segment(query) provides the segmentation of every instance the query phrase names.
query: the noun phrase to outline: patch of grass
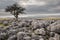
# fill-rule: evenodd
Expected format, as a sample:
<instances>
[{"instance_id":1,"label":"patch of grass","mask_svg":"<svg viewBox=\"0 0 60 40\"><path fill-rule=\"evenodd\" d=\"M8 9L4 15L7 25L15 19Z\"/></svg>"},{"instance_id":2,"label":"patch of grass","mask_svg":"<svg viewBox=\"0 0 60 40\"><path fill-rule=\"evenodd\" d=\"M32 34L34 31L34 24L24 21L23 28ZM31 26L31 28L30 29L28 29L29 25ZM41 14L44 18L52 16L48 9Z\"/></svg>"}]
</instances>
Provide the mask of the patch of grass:
<instances>
[{"instance_id":1,"label":"patch of grass","mask_svg":"<svg viewBox=\"0 0 60 40\"><path fill-rule=\"evenodd\" d=\"M5 26L2 24L0 24L0 26Z\"/></svg>"},{"instance_id":2,"label":"patch of grass","mask_svg":"<svg viewBox=\"0 0 60 40\"><path fill-rule=\"evenodd\" d=\"M4 24L0 24L0 27L4 27L4 28L8 26L9 24L5 26Z\"/></svg>"},{"instance_id":3,"label":"patch of grass","mask_svg":"<svg viewBox=\"0 0 60 40\"><path fill-rule=\"evenodd\" d=\"M47 17L45 18L41 18L37 20L60 20L60 17Z\"/></svg>"},{"instance_id":4,"label":"patch of grass","mask_svg":"<svg viewBox=\"0 0 60 40\"><path fill-rule=\"evenodd\" d=\"M2 24L0 24L0 27L3 27L5 30L8 26L9 25L6 26Z\"/></svg>"}]
</instances>

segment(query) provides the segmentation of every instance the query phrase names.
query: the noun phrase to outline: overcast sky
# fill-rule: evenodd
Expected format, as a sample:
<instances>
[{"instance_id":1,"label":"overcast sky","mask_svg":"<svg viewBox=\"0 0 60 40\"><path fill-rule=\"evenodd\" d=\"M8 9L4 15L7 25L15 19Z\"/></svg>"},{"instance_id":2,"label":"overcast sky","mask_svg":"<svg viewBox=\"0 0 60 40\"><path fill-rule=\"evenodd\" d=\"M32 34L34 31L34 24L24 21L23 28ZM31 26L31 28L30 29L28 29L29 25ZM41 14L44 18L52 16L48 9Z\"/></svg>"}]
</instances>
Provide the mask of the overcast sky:
<instances>
[{"instance_id":1,"label":"overcast sky","mask_svg":"<svg viewBox=\"0 0 60 40\"><path fill-rule=\"evenodd\" d=\"M38 14L43 13L60 13L60 0L0 0L0 12L4 11L4 9L5 9L7 5L11 5L17 2L19 4L25 7L27 9L25 11L30 14L35 14L40 13Z\"/></svg>"}]
</instances>

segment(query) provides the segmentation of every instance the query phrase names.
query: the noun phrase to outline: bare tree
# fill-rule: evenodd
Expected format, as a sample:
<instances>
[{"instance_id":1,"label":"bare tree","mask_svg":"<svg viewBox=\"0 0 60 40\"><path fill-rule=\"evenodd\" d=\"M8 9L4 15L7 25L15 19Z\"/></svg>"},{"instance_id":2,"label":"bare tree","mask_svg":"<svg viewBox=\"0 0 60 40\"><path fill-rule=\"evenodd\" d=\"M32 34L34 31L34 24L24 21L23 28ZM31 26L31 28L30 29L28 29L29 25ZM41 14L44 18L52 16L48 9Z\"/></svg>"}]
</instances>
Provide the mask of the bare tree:
<instances>
[{"instance_id":1,"label":"bare tree","mask_svg":"<svg viewBox=\"0 0 60 40\"><path fill-rule=\"evenodd\" d=\"M24 8L20 5L19 5L16 3L12 5L6 7L5 10L6 12L10 12L13 16L14 14L14 16L16 19L17 22L18 20L18 16L19 14L23 14L25 9L26 8Z\"/></svg>"}]
</instances>

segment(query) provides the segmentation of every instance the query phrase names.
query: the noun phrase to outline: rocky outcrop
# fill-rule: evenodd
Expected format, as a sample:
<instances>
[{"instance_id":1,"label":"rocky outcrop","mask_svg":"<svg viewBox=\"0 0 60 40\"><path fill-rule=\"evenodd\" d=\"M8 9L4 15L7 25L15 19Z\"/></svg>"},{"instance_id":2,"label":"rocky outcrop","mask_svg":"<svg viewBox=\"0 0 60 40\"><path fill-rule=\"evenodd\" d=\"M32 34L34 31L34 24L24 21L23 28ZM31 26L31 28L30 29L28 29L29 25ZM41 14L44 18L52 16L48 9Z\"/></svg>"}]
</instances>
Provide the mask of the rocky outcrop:
<instances>
[{"instance_id":1,"label":"rocky outcrop","mask_svg":"<svg viewBox=\"0 0 60 40\"><path fill-rule=\"evenodd\" d=\"M2 27L0 27L0 40L60 40L60 20L33 20L29 19L31 20L20 20L17 22L11 20L7 21L6 20L4 21L3 22L4 25L6 25L8 26ZM8 25L8 24L9 24L10 25Z\"/></svg>"}]
</instances>

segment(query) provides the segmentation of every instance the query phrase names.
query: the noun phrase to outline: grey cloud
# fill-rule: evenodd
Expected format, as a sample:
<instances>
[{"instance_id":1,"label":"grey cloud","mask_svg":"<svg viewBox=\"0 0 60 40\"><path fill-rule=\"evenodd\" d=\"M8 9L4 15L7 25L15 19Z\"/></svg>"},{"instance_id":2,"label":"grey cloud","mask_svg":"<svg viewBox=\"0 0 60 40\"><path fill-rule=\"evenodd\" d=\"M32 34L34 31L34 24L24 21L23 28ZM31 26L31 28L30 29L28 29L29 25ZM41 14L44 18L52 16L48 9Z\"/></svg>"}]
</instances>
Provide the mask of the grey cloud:
<instances>
[{"instance_id":1,"label":"grey cloud","mask_svg":"<svg viewBox=\"0 0 60 40\"><path fill-rule=\"evenodd\" d=\"M29 6L26 11L29 13L45 13L43 12L48 13L50 12L51 13L54 11L51 11L47 10L51 8L44 6L35 6L31 5L33 6Z\"/></svg>"},{"instance_id":2,"label":"grey cloud","mask_svg":"<svg viewBox=\"0 0 60 40\"><path fill-rule=\"evenodd\" d=\"M60 6L60 0L36 0L37 2L44 1L48 4L43 6L39 6L39 5L28 5L28 7L26 7L26 10L25 10L27 13L60 13L60 9L57 9L58 6ZM4 0L0 0L0 9L4 9L7 5L10 5L16 2L17 0L6 0L4 1ZM53 9L53 8L56 8L56 9ZM19 0L18 0L19 1Z\"/></svg>"},{"instance_id":3,"label":"grey cloud","mask_svg":"<svg viewBox=\"0 0 60 40\"><path fill-rule=\"evenodd\" d=\"M0 0L0 9L4 9L5 7L14 3L16 2L13 0Z\"/></svg>"},{"instance_id":4,"label":"grey cloud","mask_svg":"<svg viewBox=\"0 0 60 40\"><path fill-rule=\"evenodd\" d=\"M48 4L44 6L42 6L32 5L28 6L27 11L30 13L60 13L60 9L57 9L58 6L60 6L60 0L52 1L53 0L49 1L48 0ZM57 8L55 9L52 8Z\"/></svg>"}]
</instances>

